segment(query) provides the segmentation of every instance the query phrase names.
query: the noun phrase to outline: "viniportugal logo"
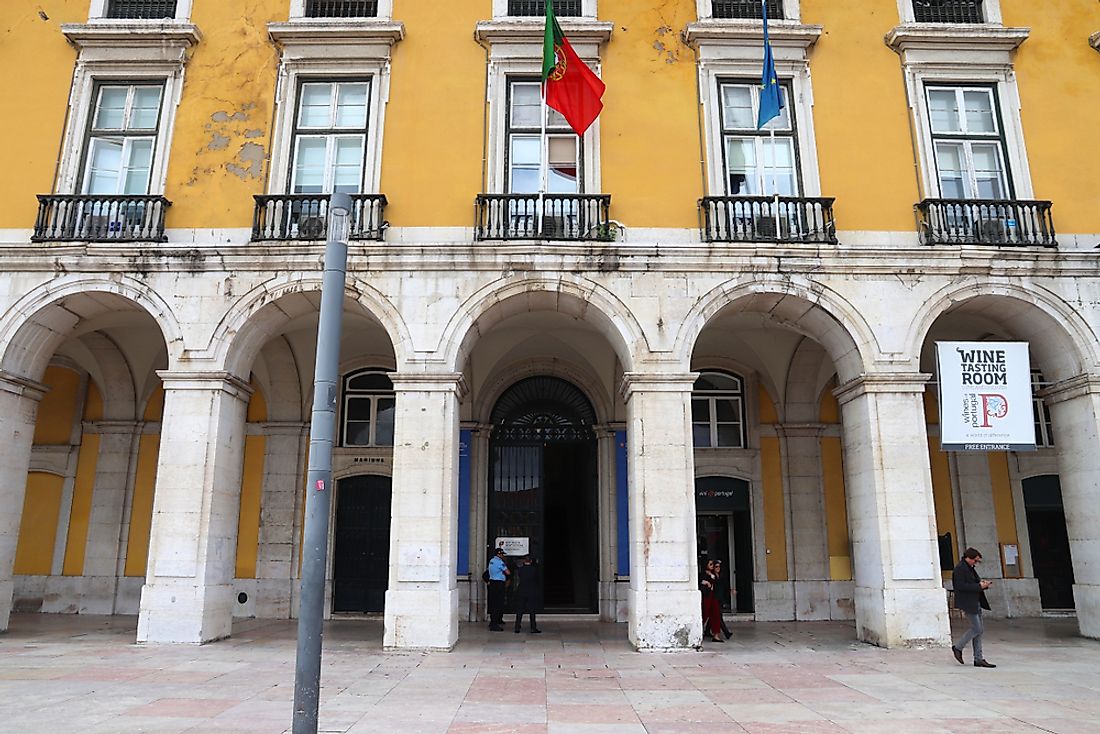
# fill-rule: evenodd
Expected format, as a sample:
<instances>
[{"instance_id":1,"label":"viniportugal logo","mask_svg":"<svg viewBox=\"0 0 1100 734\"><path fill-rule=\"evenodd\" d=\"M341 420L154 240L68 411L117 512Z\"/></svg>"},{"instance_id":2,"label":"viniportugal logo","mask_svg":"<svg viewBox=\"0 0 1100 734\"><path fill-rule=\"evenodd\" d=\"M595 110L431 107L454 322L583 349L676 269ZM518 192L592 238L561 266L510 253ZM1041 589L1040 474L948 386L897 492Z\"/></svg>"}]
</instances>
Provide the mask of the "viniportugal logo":
<instances>
[{"instance_id":1,"label":"viniportugal logo","mask_svg":"<svg viewBox=\"0 0 1100 734\"><path fill-rule=\"evenodd\" d=\"M991 419L1003 419L1008 415L1009 409L1009 404L1007 398L1001 394L985 394L979 393L978 396L981 402L981 408L982 422L979 427L986 428L992 427Z\"/></svg>"}]
</instances>

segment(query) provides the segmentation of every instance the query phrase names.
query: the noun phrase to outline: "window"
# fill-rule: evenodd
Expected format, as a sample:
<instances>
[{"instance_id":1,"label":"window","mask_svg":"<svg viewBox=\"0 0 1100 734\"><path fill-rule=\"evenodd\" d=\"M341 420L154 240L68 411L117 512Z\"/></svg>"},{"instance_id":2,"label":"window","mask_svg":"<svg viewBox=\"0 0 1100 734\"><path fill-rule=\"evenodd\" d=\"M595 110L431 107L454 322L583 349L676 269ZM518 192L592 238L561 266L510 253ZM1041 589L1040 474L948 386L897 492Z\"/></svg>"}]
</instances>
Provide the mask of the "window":
<instances>
[{"instance_id":1,"label":"window","mask_svg":"<svg viewBox=\"0 0 1100 734\"><path fill-rule=\"evenodd\" d=\"M762 13L761 0L712 0L712 17L723 19L762 19ZM766 0L768 19L784 19L783 0Z\"/></svg>"},{"instance_id":2,"label":"window","mask_svg":"<svg viewBox=\"0 0 1100 734\"><path fill-rule=\"evenodd\" d=\"M290 192L297 194L360 193L364 186L364 168L368 115L369 81L345 81L341 82L305 82L301 84L295 120L292 160L290 168Z\"/></svg>"},{"instance_id":3,"label":"window","mask_svg":"<svg viewBox=\"0 0 1100 734\"><path fill-rule=\"evenodd\" d=\"M728 374L716 372L704 372L695 382L692 397L692 415L693 445L698 448L745 448L743 386L741 378Z\"/></svg>"},{"instance_id":4,"label":"window","mask_svg":"<svg viewBox=\"0 0 1100 734\"><path fill-rule=\"evenodd\" d=\"M1047 385L1040 371L1032 370L1031 375L1033 413L1035 429L1036 447L1049 447L1054 446L1054 441L1052 421L1049 409L1044 400L1036 394Z\"/></svg>"},{"instance_id":5,"label":"window","mask_svg":"<svg viewBox=\"0 0 1100 734\"><path fill-rule=\"evenodd\" d=\"M342 446L350 447L393 446L395 399L392 382L386 373L375 369L367 369L347 376L344 381L343 426Z\"/></svg>"},{"instance_id":6,"label":"window","mask_svg":"<svg viewBox=\"0 0 1100 734\"><path fill-rule=\"evenodd\" d=\"M305 17L317 18L319 17L334 18L376 17L378 13L378 0L306 0Z\"/></svg>"},{"instance_id":7,"label":"window","mask_svg":"<svg viewBox=\"0 0 1100 734\"><path fill-rule=\"evenodd\" d=\"M545 0L508 0L508 16L545 16ZM581 16L582 12L582 0L554 0L554 12L557 17Z\"/></svg>"},{"instance_id":8,"label":"window","mask_svg":"<svg viewBox=\"0 0 1100 734\"><path fill-rule=\"evenodd\" d=\"M539 192L542 160L541 131L543 109L548 112L547 122L548 174L547 193L580 193L583 188L580 173L580 141L561 114L542 105L541 82L511 80L510 84L507 141L507 184L509 193L535 193Z\"/></svg>"},{"instance_id":9,"label":"window","mask_svg":"<svg viewBox=\"0 0 1100 734\"><path fill-rule=\"evenodd\" d=\"M928 86L927 97L934 158L941 196L948 199L1007 199L1013 196L1005 160L1004 139L1002 135L999 112L993 87L950 87Z\"/></svg>"},{"instance_id":10,"label":"window","mask_svg":"<svg viewBox=\"0 0 1100 734\"><path fill-rule=\"evenodd\" d=\"M177 7L176 0L108 0L106 17L113 19L168 19L176 17Z\"/></svg>"},{"instance_id":11,"label":"window","mask_svg":"<svg viewBox=\"0 0 1100 734\"><path fill-rule=\"evenodd\" d=\"M720 88L721 111L727 192L729 196L765 195L775 193L786 196L798 196L800 189L797 171L797 150L787 87L781 88L784 105L780 115L770 121L760 131L756 127L759 104L759 85L744 83L721 83Z\"/></svg>"},{"instance_id":12,"label":"window","mask_svg":"<svg viewBox=\"0 0 1100 734\"><path fill-rule=\"evenodd\" d=\"M912 0L914 20L918 22L947 23L980 23L984 21L982 9L982 0Z\"/></svg>"},{"instance_id":13,"label":"window","mask_svg":"<svg viewBox=\"0 0 1100 734\"><path fill-rule=\"evenodd\" d=\"M150 177L156 145L163 87L158 84L103 84L98 87L89 127L81 189L82 193L100 195L128 194L143 195L150 192Z\"/></svg>"}]
</instances>

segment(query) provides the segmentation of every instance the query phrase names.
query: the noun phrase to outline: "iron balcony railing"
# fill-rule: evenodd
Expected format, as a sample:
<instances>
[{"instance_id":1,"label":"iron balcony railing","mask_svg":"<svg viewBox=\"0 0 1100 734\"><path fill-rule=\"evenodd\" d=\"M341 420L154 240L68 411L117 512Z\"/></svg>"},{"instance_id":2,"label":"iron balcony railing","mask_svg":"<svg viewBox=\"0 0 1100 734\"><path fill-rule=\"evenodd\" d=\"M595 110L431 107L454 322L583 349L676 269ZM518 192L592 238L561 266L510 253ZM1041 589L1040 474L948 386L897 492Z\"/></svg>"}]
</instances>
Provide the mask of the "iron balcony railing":
<instances>
[{"instance_id":1,"label":"iron balcony railing","mask_svg":"<svg viewBox=\"0 0 1100 734\"><path fill-rule=\"evenodd\" d=\"M913 0L914 19L918 22L941 23L984 23L984 16L982 5L982 0Z\"/></svg>"},{"instance_id":2,"label":"iron balcony railing","mask_svg":"<svg viewBox=\"0 0 1100 734\"><path fill-rule=\"evenodd\" d=\"M1056 247L1055 230L1051 212L1051 201L1021 200L989 200L925 199L916 206L922 243L930 245L955 245L970 244L1004 246L1033 246Z\"/></svg>"},{"instance_id":3,"label":"iron balcony railing","mask_svg":"<svg viewBox=\"0 0 1100 734\"><path fill-rule=\"evenodd\" d=\"M617 230L612 224L609 215L611 196L604 194L547 194L540 200L539 194L479 194L476 203L476 240L509 240L608 241L613 240Z\"/></svg>"},{"instance_id":4,"label":"iron balcony railing","mask_svg":"<svg viewBox=\"0 0 1100 734\"><path fill-rule=\"evenodd\" d=\"M252 237L252 241L293 240L325 240L327 235L328 210L330 194L284 194L280 195L255 195L255 206ZM382 240L384 231L388 226L383 217L387 200L384 194L352 194L353 210L350 216L350 227L349 240Z\"/></svg>"},{"instance_id":5,"label":"iron balcony railing","mask_svg":"<svg viewBox=\"0 0 1100 734\"><path fill-rule=\"evenodd\" d=\"M113 19L167 19L175 17L177 4L176 0L108 0L106 17Z\"/></svg>"},{"instance_id":6,"label":"iron balcony railing","mask_svg":"<svg viewBox=\"0 0 1100 734\"><path fill-rule=\"evenodd\" d=\"M712 17L722 19L762 19L762 9L760 0L712 0ZM766 0L767 8L767 13L769 20L784 19L783 0Z\"/></svg>"},{"instance_id":7,"label":"iron balcony railing","mask_svg":"<svg viewBox=\"0 0 1100 734\"><path fill-rule=\"evenodd\" d=\"M545 0L508 0L508 16L545 16ZM561 17L577 17L582 15L582 0L554 0L553 8L556 16Z\"/></svg>"},{"instance_id":8,"label":"iron balcony railing","mask_svg":"<svg viewBox=\"0 0 1100 734\"><path fill-rule=\"evenodd\" d=\"M164 222L165 210L172 204L164 196L155 195L38 195L39 207L32 240L37 242L60 241L83 241L104 242L127 241L166 242Z\"/></svg>"},{"instance_id":9,"label":"iron balcony railing","mask_svg":"<svg viewBox=\"0 0 1100 734\"><path fill-rule=\"evenodd\" d=\"M377 17L377 0L307 0L305 11L306 17L317 18L344 18Z\"/></svg>"},{"instance_id":10,"label":"iron balcony railing","mask_svg":"<svg viewBox=\"0 0 1100 734\"><path fill-rule=\"evenodd\" d=\"M708 242L757 242L837 244L836 227L833 212L834 198L808 197L754 196L712 197L700 199L703 239Z\"/></svg>"}]
</instances>

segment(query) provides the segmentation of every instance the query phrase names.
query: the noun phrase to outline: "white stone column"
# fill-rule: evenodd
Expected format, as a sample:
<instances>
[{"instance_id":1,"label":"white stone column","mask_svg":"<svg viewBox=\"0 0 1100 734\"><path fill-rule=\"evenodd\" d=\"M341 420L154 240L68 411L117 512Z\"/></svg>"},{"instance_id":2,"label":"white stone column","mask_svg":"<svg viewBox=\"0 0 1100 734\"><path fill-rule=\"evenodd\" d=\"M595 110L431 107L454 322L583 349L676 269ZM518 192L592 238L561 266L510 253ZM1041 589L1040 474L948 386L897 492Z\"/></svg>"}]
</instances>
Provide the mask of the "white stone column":
<instances>
[{"instance_id":1,"label":"white stone column","mask_svg":"<svg viewBox=\"0 0 1100 734\"><path fill-rule=\"evenodd\" d=\"M13 570L20 528L38 404L48 388L44 385L0 370L0 631L7 631L13 598Z\"/></svg>"},{"instance_id":2,"label":"white stone column","mask_svg":"<svg viewBox=\"0 0 1100 734\"><path fill-rule=\"evenodd\" d=\"M847 505L853 548L856 623L859 640L886 647L923 643L946 644L950 638L945 593L940 578L932 487L922 398L927 374L870 374L853 380L835 391L842 408Z\"/></svg>"},{"instance_id":3,"label":"white stone column","mask_svg":"<svg viewBox=\"0 0 1100 734\"><path fill-rule=\"evenodd\" d=\"M1046 399L1051 411L1056 445L1059 457L1058 471L1073 567L1075 608L1080 631L1083 636L1100 639L1100 375L1083 375L1057 384L1047 391Z\"/></svg>"},{"instance_id":4,"label":"white stone column","mask_svg":"<svg viewBox=\"0 0 1100 734\"><path fill-rule=\"evenodd\" d=\"M236 541L246 409L251 390L247 383L226 372L161 372L165 397L146 582L142 590L137 637L138 642L200 643L227 637L231 632Z\"/></svg>"},{"instance_id":5,"label":"white stone column","mask_svg":"<svg viewBox=\"0 0 1100 734\"><path fill-rule=\"evenodd\" d=\"M828 585L829 571L823 484L821 471L820 438L825 426L818 424L781 424L777 429L784 442L782 454L787 473L788 499L791 535L790 553L795 595L795 620L827 620L831 618L830 594Z\"/></svg>"},{"instance_id":6,"label":"white stone column","mask_svg":"<svg viewBox=\"0 0 1100 734\"><path fill-rule=\"evenodd\" d=\"M298 498L302 495L304 482L302 455L303 438L308 435L309 424L302 422L266 422L262 424L265 438L265 471L263 482L256 573L257 586L256 615L262 618L288 618L292 616L292 601L298 577L295 553Z\"/></svg>"},{"instance_id":7,"label":"white stone column","mask_svg":"<svg viewBox=\"0 0 1100 734\"><path fill-rule=\"evenodd\" d=\"M699 646L702 636L701 601L697 581L694 461L691 428L690 399L696 373L661 374L627 373L623 378L622 392L628 411L628 441L630 576L628 636L638 650L672 650Z\"/></svg>"},{"instance_id":8,"label":"white stone column","mask_svg":"<svg viewBox=\"0 0 1100 734\"><path fill-rule=\"evenodd\" d=\"M384 646L388 649L451 649L458 639L457 538L459 402L465 388L461 374L426 374L400 373L391 375L396 396L395 432L394 439L389 583L385 601Z\"/></svg>"},{"instance_id":9,"label":"white stone column","mask_svg":"<svg viewBox=\"0 0 1100 734\"><path fill-rule=\"evenodd\" d=\"M129 481L134 463L142 424L134 421L103 421L86 424L85 437L93 432L99 436L99 445L86 544L80 614L114 614L121 548L121 532Z\"/></svg>"}]
</instances>

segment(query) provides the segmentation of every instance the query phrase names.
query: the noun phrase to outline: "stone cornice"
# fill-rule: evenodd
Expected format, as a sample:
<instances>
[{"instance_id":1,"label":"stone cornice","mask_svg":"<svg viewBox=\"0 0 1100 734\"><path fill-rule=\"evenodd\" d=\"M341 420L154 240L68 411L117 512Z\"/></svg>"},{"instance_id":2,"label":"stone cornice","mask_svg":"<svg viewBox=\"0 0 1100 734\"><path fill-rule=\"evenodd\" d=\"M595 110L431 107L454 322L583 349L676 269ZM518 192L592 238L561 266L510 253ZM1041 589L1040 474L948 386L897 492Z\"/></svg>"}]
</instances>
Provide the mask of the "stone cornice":
<instances>
[{"instance_id":1,"label":"stone cornice","mask_svg":"<svg viewBox=\"0 0 1100 734\"><path fill-rule=\"evenodd\" d=\"M4 370L0 370L0 391L7 392L21 397L25 397L39 402L50 389L47 385Z\"/></svg>"},{"instance_id":2,"label":"stone cornice","mask_svg":"<svg viewBox=\"0 0 1100 734\"><path fill-rule=\"evenodd\" d=\"M687 24L682 34L683 41L694 48L707 43L724 44L749 42L759 46L763 40L763 24L757 20L731 20L710 18ZM773 47L786 47L807 50L815 44L823 33L823 27L819 25L810 25L779 21L769 21L768 27L769 39Z\"/></svg>"},{"instance_id":3,"label":"stone cornice","mask_svg":"<svg viewBox=\"0 0 1100 734\"><path fill-rule=\"evenodd\" d=\"M437 373L395 372L389 374L395 392L454 392L461 400L468 392L468 387L463 373Z\"/></svg>"},{"instance_id":4,"label":"stone cornice","mask_svg":"<svg viewBox=\"0 0 1100 734\"><path fill-rule=\"evenodd\" d=\"M1093 395L1100 394L1100 375L1082 374L1061 381L1039 391L1037 395L1042 398L1049 404L1055 404L1068 401L1086 395Z\"/></svg>"},{"instance_id":5,"label":"stone cornice","mask_svg":"<svg viewBox=\"0 0 1100 734\"><path fill-rule=\"evenodd\" d=\"M924 373L866 373L836 388L832 391L841 405L868 394L923 394L927 382L932 378L932 374Z\"/></svg>"},{"instance_id":6,"label":"stone cornice","mask_svg":"<svg viewBox=\"0 0 1100 734\"><path fill-rule=\"evenodd\" d=\"M815 438L820 436L826 431L830 424L818 423L806 423L802 424L792 423L781 423L779 424L774 424L777 434L785 437L792 438L804 437L805 438Z\"/></svg>"},{"instance_id":7,"label":"stone cornice","mask_svg":"<svg viewBox=\"0 0 1100 734\"><path fill-rule=\"evenodd\" d=\"M156 372L164 384L164 390L197 391L208 391L220 389L246 402L254 391L253 387L239 377L227 371L167 370L157 370Z\"/></svg>"},{"instance_id":8,"label":"stone cornice","mask_svg":"<svg viewBox=\"0 0 1100 734\"><path fill-rule=\"evenodd\" d=\"M699 376L698 372L628 372L623 375L619 390L620 395L627 401L636 392L661 392L690 393Z\"/></svg>"},{"instance_id":9,"label":"stone cornice","mask_svg":"<svg viewBox=\"0 0 1100 734\"><path fill-rule=\"evenodd\" d=\"M61 31L72 45L78 49L81 61L122 62L146 63L150 62L173 63L181 64L186 62L190 50L202 40L202 35L195 24L169 20L159 21L101 21L82 24L61 24Z\"/></svg>"},{"instance_id":10,"label":"stone cornice","mask_svg":"<svg viewBox=\"0 0 1100 734\"><path fill-rule=\"evenodd\" d=\"M327 19L303 18L285 22L272 22L267 25L269 35L275 43L284 47L290 46L319 47L325 48L336 45L377 44L392 46L403 39L405 35L405 25L398 21L375 19Z\"/></svg>"},{"instance_id":11,"label":"stone cornice","mask_svg":"<svg viewBox=\"0 0 1100 734\"><path fill-rule=\"evenodd\" d=\"M544 38L544 21L541 17L535 18L520 18L513 17L480 21L475 25L474 37L480 43L542 43ZM558 18L563 31L572 44L583 43L603 43L610 40L614 26L611 22L580 18Z\"/></svg>"},{"instance_id":12,"label":"stone cornice","mask_svg":"<svg viewBox=\"0 0 1100 734\"><path fill-rule=\"evenodd\" d=\"M143 421L106 419L83 421L82 426L84 432L92 434L119 434L121 435L137 433L142 429Z\"/></svg>"},{"instance_id":13,"label":"stone cornice","mask_svg":"<svg viewBox=\"0 0 1100 734\"><path fill-rule=\"evenodd\" d=\"M885 36L885 44L900 55L914 49L928 49L958 51L997 51L1007 53L1013 51L1030 36L1030 28L1018 28L981 24L953 24L907 23L893 27Z\"/></svg>"}]
</instances>

